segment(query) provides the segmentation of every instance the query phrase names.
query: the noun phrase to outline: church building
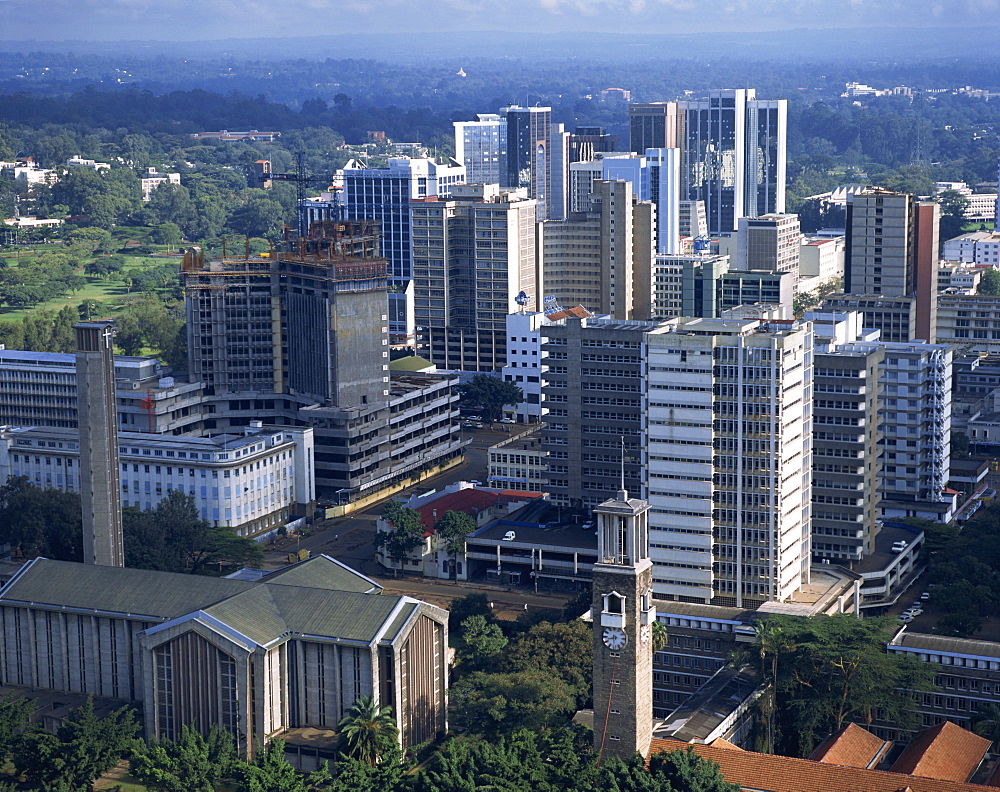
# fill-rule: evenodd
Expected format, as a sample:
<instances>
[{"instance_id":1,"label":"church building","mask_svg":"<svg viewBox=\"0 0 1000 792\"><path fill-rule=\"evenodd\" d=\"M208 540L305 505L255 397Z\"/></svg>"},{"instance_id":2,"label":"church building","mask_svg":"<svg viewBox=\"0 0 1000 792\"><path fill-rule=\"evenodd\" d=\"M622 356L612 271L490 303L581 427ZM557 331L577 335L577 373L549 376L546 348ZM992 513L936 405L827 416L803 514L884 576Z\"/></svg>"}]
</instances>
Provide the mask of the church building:
<instances>
[{"instance_id":1,"label":"church building","mask_svg":"<svg viewBox=\"0 0 1000 792\"><path fill-rule=\"evenodd\" d=\"M425 742L446 731L447 649L447 612L407 596L383 595L379 584L323 554L271 573L221 578L37 559L25 565L0 592L0 684L30 697L33 691L108 698L140 709L146 738L176 738L185 723L204 733L216 724L230 731L245 756L270 739L281 738L304 770L332 754L338 722L360 696L374 696L382 706L391 706L403 748Z\"/></svg>"}]
</instances>

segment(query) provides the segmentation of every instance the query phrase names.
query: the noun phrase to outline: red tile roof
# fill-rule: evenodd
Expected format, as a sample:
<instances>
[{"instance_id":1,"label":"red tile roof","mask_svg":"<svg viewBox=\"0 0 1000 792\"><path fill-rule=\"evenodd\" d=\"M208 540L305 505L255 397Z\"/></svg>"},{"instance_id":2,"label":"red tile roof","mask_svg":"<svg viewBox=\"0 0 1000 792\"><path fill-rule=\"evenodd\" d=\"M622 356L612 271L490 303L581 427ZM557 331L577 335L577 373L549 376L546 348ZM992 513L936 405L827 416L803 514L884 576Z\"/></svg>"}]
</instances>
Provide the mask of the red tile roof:
<instances>
[{"instance_id":1,"label":"red tile roof","mask_svg":"<svg viewBox=\"0 0 1000 792\"><path fill-rule=\"evenodd\" d=\"M950 722L946 721L918 733L896 760L891 769L895 772L944 780L966 782L978 768L992 742Z\"/></svg>"},{"instance_id":2,"label":"red tile roof","mask_svg":"<svg viewBox=\"0 0 1000 792\"><path fill-rule=\"evenodd\" d=\"M890 744L855 723L849 723L838 732L824 740L809 758L814 761L845 766L868 768L875 764Z\"/></svg>"},{"instance_id":3,"label":"red tile roof","mask_svg":"<svg viewBox=\"0 0 1000 792\"><path fill-rule=\"evenodd\" d=\"M700 756L716 763L727 782L739 784L746 792L901 792L908 789L912 792L996 792L995 788L972 784L926 778L876 770L828 764L805 759L764 754L696 744L691 746ZM687 743L671 740L653 739L650 752L680 750L686 748Z\"/></svg>"},{"instance_id":4,"label":"red tile roof","mask_svg":"<svg viewBox=\"0 0 1000 792\"><path fill-rule=\"evenodd\" d=\"M542 497L541 493L524 492L507 490L500 491L476 488L466 488L453 493L448 493L417 509L425 530L424 537L431 535L434 523L443 516L446 511L450 510L473 515L496 504L506 504L521 501L527 501Z\"/></svg>"}]
</instances>

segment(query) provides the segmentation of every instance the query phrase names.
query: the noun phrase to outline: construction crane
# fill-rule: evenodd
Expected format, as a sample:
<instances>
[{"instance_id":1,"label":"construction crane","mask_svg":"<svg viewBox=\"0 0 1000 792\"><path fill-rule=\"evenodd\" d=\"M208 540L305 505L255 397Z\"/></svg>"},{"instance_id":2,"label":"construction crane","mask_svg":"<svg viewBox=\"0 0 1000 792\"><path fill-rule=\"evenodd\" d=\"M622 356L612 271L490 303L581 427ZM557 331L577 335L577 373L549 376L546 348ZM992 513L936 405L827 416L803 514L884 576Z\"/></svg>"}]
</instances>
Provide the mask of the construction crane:
<instances>
[{"instance_id":1,"label":"construction crane","mask_svg":"<svg viewBox=\"0 0 1000 792\"><path fill-rule=\"evenodd\" d=\"M308 185L315 184L329 185L333 181L333 177L312 175L305 172L303 151L298 151L294 154L296 158L296 168L294 173L273 173L268 176L271 180L293 182L296 186L296 195L297 229L299 238L305 238L308 233L306 214L302 209L302 202L305 197L305 190Z\"/></svg>"}]
</instances>

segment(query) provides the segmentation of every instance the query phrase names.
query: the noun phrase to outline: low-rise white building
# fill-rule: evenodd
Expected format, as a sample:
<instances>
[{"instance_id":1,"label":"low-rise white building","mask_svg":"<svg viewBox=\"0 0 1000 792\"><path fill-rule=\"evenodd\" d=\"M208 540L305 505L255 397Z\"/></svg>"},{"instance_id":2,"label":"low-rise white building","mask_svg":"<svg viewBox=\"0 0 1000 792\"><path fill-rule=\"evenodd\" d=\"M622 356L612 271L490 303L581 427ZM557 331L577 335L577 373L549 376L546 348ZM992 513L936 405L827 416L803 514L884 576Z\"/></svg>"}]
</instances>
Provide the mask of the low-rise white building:
<instances>
[{"instance_id":1,"label":"low-rise white building","mask_svg":"<svg viewBox=\"0 0 1000 792\"><path fill-rule=\"evenodd\" d=\"M424 531L422 544L408 554L401 563L380 548L375 558L386 568L420 573L425 577L468 580L469 574L464 552L454 553L449 551L446 541L435 532L434 525L449 510L473 516L478 529L520 510L524 506L546 496L538 492L516 492L504 489L485 488L465 481L448 485L441 491L435 490L411 497L402 504L418 512ZM377 523L377 531L383 533L392 530L392 524L381 517Z\"/></svg>"},{"instance_id":2,"label":"low-rise white building","mask_svg":"<svg viewBox=\"0 0 1000 792\"><path fill-rule=\"evenodd\" d=\"M964 234L946 241L943 246L942 259L951 262L971 263L979 265L989 265L1000 268L1000 231L977 231Z\"/></svg>"},{"instance_id":3,"label":"low-rise white building","mask_svg":"<svg viewBox=\"0 0 1000 792\"><path fill-rule=\"evenodd\" d=\"M145 173L140 176L141 187L143 192L143 200L146 202L150 201L154 190L161 184L166 183L180 185L180 173L160 173L153 167L148 167Z\"/></svg>"},{"instance_id":4,"label":"low-rise white building","mask_svg":"<svg viewBox=\"0 0 1000 792\"><path fill-rule=\"evenodd\" d=\"M265 427L257 422L241 434L227 434L203 438L118 432L122 505L149 510L174 489L193 497L200 516L216 526L231 526L239 536L266 537L294 517L309 514L315 499L312 428ZM37 486L71 492L79 491L79 432L74 429L47 427L0 427L0 481L12 476L23 476Z\"/></svg>"},{"instance_id":5,"label":"low-rise white building","mask_svg":"<svg viewBox=\"0 0 1000 792\"><path fill-rule=\"evenodd\" d=\"M85 167L99 172L103 170L110 170L111 164L83 158L78 155L77 156L69 158L66 163L67 167Z\"/></svg>"}]
</instances>

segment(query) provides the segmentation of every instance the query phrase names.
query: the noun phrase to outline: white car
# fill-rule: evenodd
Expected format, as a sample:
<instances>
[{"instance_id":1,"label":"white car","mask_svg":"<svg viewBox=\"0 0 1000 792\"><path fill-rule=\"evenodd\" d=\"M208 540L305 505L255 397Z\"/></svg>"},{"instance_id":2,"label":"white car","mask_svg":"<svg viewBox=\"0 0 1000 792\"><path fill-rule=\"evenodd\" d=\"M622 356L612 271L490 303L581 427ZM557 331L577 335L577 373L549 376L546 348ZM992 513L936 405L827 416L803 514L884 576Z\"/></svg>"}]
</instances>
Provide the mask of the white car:
<instances>
[{"instance_id":1,"label":"white car","mask_svg":"<svg viewBox=\"0 0 1000 792\"><path fill-rule=\"evenodd\" d=\"M513 419L509 418L504 418L500 419L499 423L504 424L514 424L517 422Z\"/></svg>"},{"instance_id":2,"label":"white car","mask_svg":"<svg viewBox=\"0 0 1000 792\"><path fill-rule=\"evenodd\" d=\"M513 541L516 536L515 531L509 529L502 538L502 541Z\"/></svg>"}]
</instances>

